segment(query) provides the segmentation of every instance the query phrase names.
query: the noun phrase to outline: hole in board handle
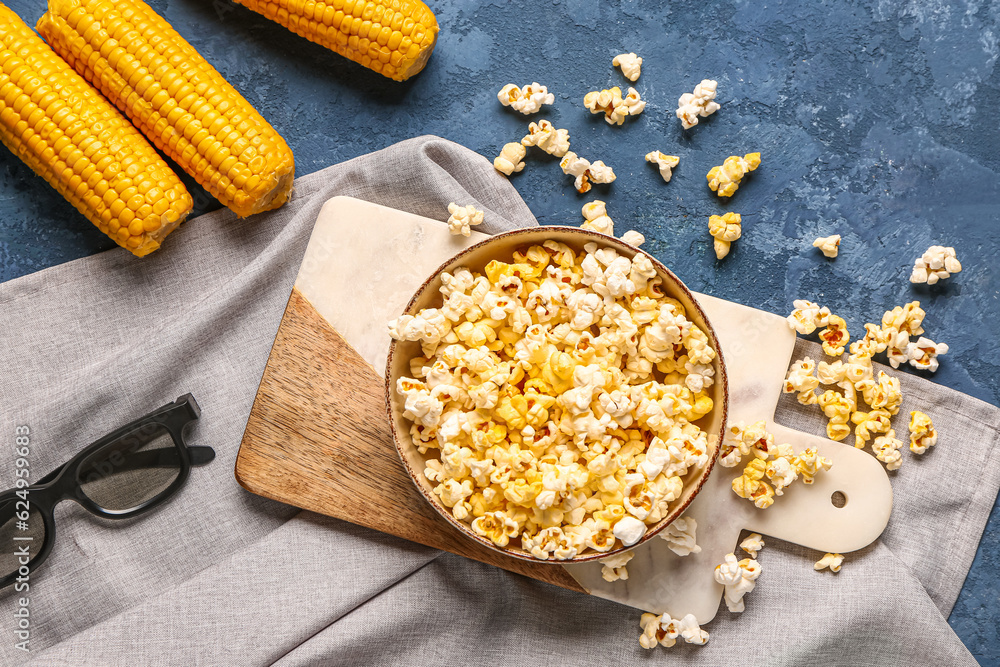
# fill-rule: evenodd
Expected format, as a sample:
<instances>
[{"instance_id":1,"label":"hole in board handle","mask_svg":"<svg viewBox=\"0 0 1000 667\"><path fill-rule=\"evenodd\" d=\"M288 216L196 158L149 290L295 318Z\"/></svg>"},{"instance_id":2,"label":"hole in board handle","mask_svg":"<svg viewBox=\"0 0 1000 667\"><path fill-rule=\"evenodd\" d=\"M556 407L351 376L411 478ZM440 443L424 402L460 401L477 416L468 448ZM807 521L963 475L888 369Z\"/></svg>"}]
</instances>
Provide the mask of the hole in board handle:
<instances>
[{"instance_id":1,"label":"hole in board handle","mask_svg":"<svg viewBox=\"0 0 1000 667\"><path fill-rule=\"evenodd\" d=\"M848 500L846 495L841 491L835 491L831 496L831 501L834 506L838 508L843 508L847 504Z\"/></svg>"}]
</instances>

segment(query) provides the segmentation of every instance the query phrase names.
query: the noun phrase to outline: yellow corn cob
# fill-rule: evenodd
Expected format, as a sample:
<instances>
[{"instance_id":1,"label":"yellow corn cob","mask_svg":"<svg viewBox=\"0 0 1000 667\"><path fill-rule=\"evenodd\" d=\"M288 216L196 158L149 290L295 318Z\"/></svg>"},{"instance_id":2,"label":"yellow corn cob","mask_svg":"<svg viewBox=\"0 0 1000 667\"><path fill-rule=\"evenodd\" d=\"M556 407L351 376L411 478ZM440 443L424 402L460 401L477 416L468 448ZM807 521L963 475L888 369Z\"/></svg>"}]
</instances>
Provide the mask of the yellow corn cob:
<instances>
[{"instance_id":1,"label":"yellow corn cob","mask_svg":"<svg viewBox=\"0 0 1000 667\"><path fill-rule=\"evenodd\" d=\"M60 193L104 233L139 257L156 250L162 241L192 210L192 198L180 180L137 129L45 44L15 13L0 3L0 139L13 152Z\"/></svg>"},{"instance_id":2,"label":"yellow corn cob","mask_svg":"<svg viewBox=\"0 0 1000 667\"><path fill-rule=\"evenodd\" d=\"M241 217L276 208L288 201L294 177L294 158L286 143L251 106L197 51L141 0L50 0L47 11L36 26L54 50L116 105L155 144L220 201Z\"/></svg>"},{"instance_id":3,"label":"yellow corn cob","mask_svg":"<svg viewBox=\"0 0 1000 667\"><path fill-rule=\"evenodd\" d=\"M434 48L439 27L433 13L421 0L235 0L239 3L298 34L393 80L402 81L420 72L424 67Z\"/></svg>"}]
</instances>

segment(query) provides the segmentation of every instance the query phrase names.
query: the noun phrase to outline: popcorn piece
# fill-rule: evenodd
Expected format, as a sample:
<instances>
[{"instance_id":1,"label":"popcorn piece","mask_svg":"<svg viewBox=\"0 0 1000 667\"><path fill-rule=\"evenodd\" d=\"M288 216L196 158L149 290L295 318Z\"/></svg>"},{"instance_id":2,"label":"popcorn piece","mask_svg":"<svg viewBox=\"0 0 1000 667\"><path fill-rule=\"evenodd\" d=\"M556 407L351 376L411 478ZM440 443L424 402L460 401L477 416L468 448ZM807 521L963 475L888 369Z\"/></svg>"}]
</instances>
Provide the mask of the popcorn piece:
<instances>
[{"instance_id":1,"label":"popcorn piece","mask_svg":"<svg viewBox=\"0 0 1000 667\"><path fill-rule=\"evenodd\" d=\"M646 649L654 649L658 644L668 648L675 645L679 632L674 621L666 614L660 616L650 613L643 613L639 622L643 631L639 640L641 646Z\"/></svg>"},{"instance_id":2,"label":"popcorn piece","mask_svg":"<svg viewBox=\"0 0 1000 667\"><path fill-rule=\"evenodd\" d=\"M641 521L631 516L624 516L614 526L613 531L614 535L627 547L632 546L638 543L646 533L646 525Z\"/></svg>"},{"instance_id":3,"label":"popcorn piece","mask_svg":"<svg viewBox=\"0 0 1000 667\"><path fill-rule=\"evenodd\" d=\"M659 151L653 151L645 155L646 162L654 164L658 167L659 173L665 182L669 182L672 177L672 169L677 167L679 163L679 157L665 154Z\"/></svg>"},{"instance_id":4,"label":"popcorn piece","mask_svg":"<svg viewBox=\"0 0 1000 667\"><path fill-rule=\"evenodd\" d=\"M493 543L502 548L507 546L511 537L517 536L519 529L517 522L512 520L503 511L494 511L474 519L471 524L472 529L479 535L489 538Z\"/></svg>"},{"instance_id":5,"label":"popcorn piece","mask_svg":"<svg viewBox=\"0 0 1000 667\"><path fill-rule=\"evenodd\" d=\"M584 96L584 106L593 114L605 113L605 119L608 123L621 125L628 114L628 108L624 106L620 87L615 86L610 89L606 89L599 91L591 91Z\"/></svg>"},{"instance_id":6,"label":"popcorn piece","mask_svg":"<svg viewBox=\"0 0 1000 667\"><path fill-rule=\"evenodd\" d=\"M894 330L910 336L917 336L923 333L922 323L925 317L925 312L920 306L919 300L908 303L901 307L897 306L893 310L885 312L882 318L882 330Z\"/></svg>"},{"instance_id":7,"label":"popcorn piece","mask_svg":"<svg viewBox=\"0 0 1000 667\"><path fill-rule=\"evenodd\" d=\"M462 235L468 237L471 233L470 226L480 225L484 219L484 212L471 205L465 206L460 206L453 202L449 204L448 209L450 216L447 222L451 235Z\"/></svg>"},{"instance_id":8,"label":"popcorn piece","mask_svg":"<svg viewBox=\"0 0 1000 667\"><path fill-rule=\"evenodd\" d=\"M819 362L817 369L817 378L820 383L824 385L836 385L844 381L846 377L846 366L840 359L831 363L823 362Z\"/></svg>"},{"instance_id":9,"label":"popcorn piece","mask_svg":"<svg viewBox=\"0 0 1000 667\"><path fill-rule=\"evenodd\" d=\"M872 408L877 409L881 408L886 410L889 414L894 415L898 412L902 399L899 379L892 377L880 370L878 379L868 379L857 384L856 388L861 391L864 399Z\"/></svg>"},{"instance_id":10,"label":"popcorn piece","mask_svg":"<svg viewBox=\"0 0 1000 667\"><path fill-rule=\"evenodd\" d=\"M772 487L762 480L766 473L767 463L762 459L754 458L745 466L742 476L734 479L732 485L733 490L738 496L752 501L758 509L765 509L773 503L774 492Z\"/></svg>"},{"instance_id":11,"label":"popcorn piece","mask_svg":"<svg viewBox=\"0 0 1000 667\"><path fill-rule=\"evenodd\" d=\"M758 553L765 545L761 535L757 533L752 533L739 544L740 548L750 555L751 559L756 559Z\"/></svg>"},{"instance_id":12,"label":"popcorn piece","mask_svg":"<svg viewBox=\"0 0 1000 667\"><path fill-rule=\"evenodd\" d=\"M640 96L637 90L631 87L630 87L627 94L623 100L623 104L627 110L627 116L636 116L643 112L646 105L645 101L641 100ZM622 124L619 119L616 124Z\"/></svg>"},{"instance_id":13,"label":"popcorn piece","mask_svg":"<svg viewBox=\"0 0 1000 667\"><path fill-rule=\"evenodd\" d=\"M511 107L522 114L529 115L541 110L542 105L554 103L554 94L549 93L546 87L536 82L519 88L513 84L507 84L498 92L498 99L504 107Z\"/></svg>"},{"instance_id":14,"label":"popcorn piece","mask_svg":"<svg viewBox=\"0 0 1000 667\"><path fill-rule=\"evenodd\" d=\"M496 170L508 176L514 173L522 171L525 165L523 159L526 154L525 147L515 142L511 142L504 145L499 156L495 158L493 163Z\"/></svg>"},{"instance_id":15,"label":"popcorn piece","mask_svg":"<svg viewBox=\"0 0 1000 667\"><path fill-rule=\"evenodd\" d=\"M701 553L701 547L696 544L697 521L692 517L680 517L667 526L659 535L668 542L670 550L680 556L687 556L693 553Z\"/></svg>"},{"instance_id":16,"label":"popcorn piece","mask_svg":"<svg viewBox=\"0 0 1000 667\"><path fill-rule=\"evenodd\" d=\"M645 241L645 237L641 233L634 230L627 230L620 238L621 241L635 247L641 246Z\"/></svg>"},{"instance_id":17,"label":"popcorn piece","mask_svg":"<svg viewBox=\"0 0 1000 667\"><path fill-rule=\"evenodd\" d=\"M797 361L791 366L783 388L783 393L798 392L798 402L803 405L812 405L818 403L818 397L815 392L819 385L819 379L813 375L816 365L812 359L807 357Z\"/></svg>"},{"instance_id":18,"label":"popcorn piece","mask_svg":"<svg viewBox=\"0 0 1000 667\"><path fill-rule=\"evenodd\" d=\"M912 411L909 423L910 439L910 450L916 454L924 454L928 448L936 445L938 435L929 416L922 412L918 411Z\"/></svg>"},{"instance_id":19,"label":"popcorn piece","mask_svg":"<svg viewBox=\"0 0 1000 667\"><path fill-rule=\"evenodd\" d=\"M799 333L805 335L811 334L818 328L826 325L831 314L828 308L818 306L818 304L805 300L795 300L793 303L794 309L787 319L790 327Z\"/></svg>"},{"instance_id":20,"label":"popcorn piece","mask_svg":"<svg viewBox=\"0 0 1000 667\"><path fill-rule=\"evenodd\" d=\"M933 372L937 370L939 366L937 356L949 352L949 346L944 343L937 344L925 337L921 336L916 342L908 342L906 349L906 354L909 360L910 365L916 368Z\"/></svg>"},{"instance_id":21,"label":"popcorn piece","mask_svg":"<svg viewBox=\"0 0 1000 667\"><path fill-rule=\"evenodd\" d=\"M953 247L932 246L916 260L910 278L910 283L923 283L934 285L940 280L949 278L953 274L958 273L963 269Z\"/></svg>"},{"instance_id":22,"label":"popcorn piece","mask_svg":"<svg viewBox=\"0 0 1000 667\"><path fill-rule=\"evenodd\" d=\"M828 459L818 455L818 451L814 448L808 448L800 454L795 456L792 460L792 464L802 479L803 483L811 485L814 481L814 476L821 471L828 471L832 466L832 462Z\"/></svg>"},{"instance_id":23,"label":"popcorn piece","mask_svg":"<svg viewBox=\"0 0 1000 667\"><path fill-rule=\"evenodd\" d=\"M681 121L683 129L690 129L699 123L698 118L710 116L719 109L720 105L714 101L717 93L717 81L705 79L701 81L695 88L693 93L685 93L679 97L676 115Z\"/></svg>"},{"instance_id":24,"label":"popcorn piece","mask_svg":"<svg viewBox=\"0 0 1000 667\"><path fill-rule=\"evenodd\" d=\"M582 212L585 221L581 226L582 229L587 229L611 236L614 236L613 220L607 215L605 202L600 200L596 200L583 205Z\"/></svg>"},{"instance_id":25,"label":"popcorn piece","mask_svg":"<svg viewBox=\"0 0 1000 667\"><path fill-rule=\"evenodd\" d=\"M900 467L902 458L899 450L903 445L902 441L895 438L895 431L891 428L885 435L877 437L873 443L872 447L876 454L876 458L886 464L886 469L891 471L896 470Z\"/></svg>"},{"instance_id":26,"label":"popcorn piece","mask_svg":"<svg viewBox=\"0 0 1000 667\"><path fill-rule=\"evenodd\" d=\"M627 551L599 560L602 565L602 576L605 581L612 582L619 580L627 580L629 576L626 567L627 563L634 557L634 552Z\"/></svg>"},{"instance_id":27,"label":"popcorn piece","mask_svg":"<svg viewBox=\"0 0 1000 667\"><path fill-rule=\"evenodd\" d=\"M714 167L707 173L708 187L720 197L729 197L736 192L744 176L758 167L760 163L760 152L747 154L743 157L735 156L728 157L721 166Z\"/></svg>"},{"instance_id":28,"label":"popcorn piece","mask_svg":"<svg viewBox=\"0 0 1000 667\"><path fill-rule=\"evenodd\" d=\"M522 548L537 558L544 560L552 559L565 560L575 557L578 552L578 548L573 546L571 540L559 526L551 526L540 530L534 537L525 532L521 534Z\"/></svg>"},{"instance_id":29,"label":"popcorn piece","mask_svg":"<svg viewBox=\"0 0 1000 667\"><path fill-rule=\"evenodd\" d=\"M556 129L548 120L540 120L537 124L533 122L529 124L529 134L522 138L521 145L525 147L536 146L550 154L562 158L570 148L570 139L568 131L564 129Z\"/></svg>"},{"instance_id":30,"label":"popcorn piece","mask_svg":"<svg viewBox=\"0 0 1000 667\"><path fill-rule=\"evenodd\" d=\"M774 491L777 496L783 495L783 489L788 486L799 477L789 457L778 457L768 463L765 472L767 478L771 481L774 486Z\"/></svg>"},{"instance_id":31,"label":"popcorn piece","mask_svg":"<svg viewBox=\"0 0 1000 667\"><path fill-rule=\"evenodd\" d=\"M612 169L599 160L591 164L588 160L578 157L573 151L568 151L559 164L564 174L574 176L575 180L574 185L578 192L582 194L590 191L592 183L604 184L613 182L616 178Z\"/></svg>"},{"instance_id":32,"label":"popcorn piece","mask_svg":"<svg viewBox=\"0 0 1000 667\"><path fill-rule=\"evenodd\" d=\"M856 406L856 402L852 402L849 397L832 390L828 390L819 396L818 403L829 421L827 428L827 434L830 439L837 441L843 440L852 431L848 424Z\"/></svg>"},{"instance_id":33,"label":"popcorn piece","mask_svg":"<svg viewBox=\"0 0 1000 667\"><path fill-rule=\"evenodd\" d=\"M615 56L612 62L613 67L620 67L623 75L631 81L634 82L638 79L641 73L641 67L643 60L634 53L626 53Z\"/></svg>"},{"instance_id":34,"label":"popcorn piece","mask_svg":"<svg viewBox=\"0 0 1000 667\"><path fill-rule=\"evenodd\" d=\"M835 573L840 571L844 556L837 553L826 553L819 561L814 564L814 569L818 571L828 568Z\"/></svg>"},{"instance_id":35,"label":"popcorn piece","mask_svg":"<svg viewBox=\"0 0 1000 667\"><path fill-rule=\"evenodd\" d=\"M688 614L679 620L674 621L674 624L677 628L682 638L688 643L698 645L704 645L709 640L709 633L701 629L694 614Z\"/></svg>"},{"instance_id":36,"label":"popcorn piece","mask_svg":"<svg viewBox=\"0 0 1000 667\"><path fill-rule=\"evenodd\" d=\"M610 89L589 92L584 99L584 105L594 114L604 113L606 122L613 125L622 125L627 117L639 115L645 108L646 102L641 99L639 93L631 86L623 99L620 88L616 86Z\"/></svg>"},{"instance_id":37,"label":"popcorn piece","mask_svg":"<svg viewBox=\"0 0 1000 667\"><path fill-rule=\"evenodd\" d=\"M836 258L838 255L841 236L839 235L832 235L827 237L819 237L813 242L813 246L819 248L824 255L829 258Z\"/></svg>"},{"instance_id":38,"label":"popcorn piece","mask_svg":"<svg viewBox=\"0 0 1000 667\"><path fill-rule=\"evenodd\" d=\"M678 620L673 619L666 613L659 616L650 613L646 613L641 616L640 624L643 631L639 641L643 648L652 649L659 645L670 648L675 645L678 635L688 643L699 645L703 645L709 640L709 633L701 629L693 614L689 614Z\"/></svg>"},{"instance_id":39,"label":"popcorn piece","mask_svg":"<svg viewBox=\"0 0 1000 667\"><path fill-rule=\"evenodd\" d=\"M851 419L855 425L855 448L864 448L867 442L876 434L882 434L887 432L890 427L890 413L883 409L875 409L867 413L859 411L852 414Z\"/></svg>"},{"instance_id":40,"label":"popcorn piece","mask_svg":"<svg viewBox=\"0 0 1000 667\"><path fill-rule=\"evenodd\" d=\"M724 598L728 609L732 612L743 612L745 608L743 597L755 588L755 583L762 570L761 566L756 560L750 559L737 560L734 554L730 553L726 555L723 563L716 567L714 576L717 583L723 584L725 588Z\"/></svg>"},{"instance_id":41,"label":"popcorn piece","mask_svg":"<svg viewBox=\"0 0 1000 667\"><path fill-rule=\"evenodd\" d=\"M710 216L709 223L709 232L715 238L714 247L717 258L721 260L729 253L732 242L740 238L741 234L741 215L737 213L727 212L722 216L714 215Z\"/></svg>"},{"instance_id":42,"label":"popcorn piece","mask_svg":"<svg viewBox=\"0 0 1000 667\"><path fill-rule=\"evenodd\" d=\"M840 317L832 314L828 316L826 328L820 332L819 336L822 342L824 353L830 356L841 356L844 352L850 338L845 321Z\"/></svg>"}]
</instances>

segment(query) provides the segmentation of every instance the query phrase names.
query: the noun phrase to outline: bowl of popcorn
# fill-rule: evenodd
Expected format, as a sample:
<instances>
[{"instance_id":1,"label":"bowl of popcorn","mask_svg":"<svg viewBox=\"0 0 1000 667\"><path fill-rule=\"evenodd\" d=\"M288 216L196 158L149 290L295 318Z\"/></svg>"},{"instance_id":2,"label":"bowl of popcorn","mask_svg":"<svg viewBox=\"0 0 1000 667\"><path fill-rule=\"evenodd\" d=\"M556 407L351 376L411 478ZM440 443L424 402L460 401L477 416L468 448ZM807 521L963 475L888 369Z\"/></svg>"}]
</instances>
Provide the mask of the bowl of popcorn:
<instances>
[{"instance_id":1,"label":"bowl of popcorn","mask_svg":"<svg viewBox=\"0 0 1000 667\"><path fill-rule=\"evenodd\" d=\"M386 401L394 442L403 464L421 494L453 527L489 548L525 560L575 562L601 559L646 541L682 514L712 471L725 425L728 398L725 368L712 326L686 286L667 268L630 244L596 231L566 227L539 227L500 234L466 249L441 266L416 292L403 314L389 324L391 338L386 371Z\"/></svg>"}]
</instances>

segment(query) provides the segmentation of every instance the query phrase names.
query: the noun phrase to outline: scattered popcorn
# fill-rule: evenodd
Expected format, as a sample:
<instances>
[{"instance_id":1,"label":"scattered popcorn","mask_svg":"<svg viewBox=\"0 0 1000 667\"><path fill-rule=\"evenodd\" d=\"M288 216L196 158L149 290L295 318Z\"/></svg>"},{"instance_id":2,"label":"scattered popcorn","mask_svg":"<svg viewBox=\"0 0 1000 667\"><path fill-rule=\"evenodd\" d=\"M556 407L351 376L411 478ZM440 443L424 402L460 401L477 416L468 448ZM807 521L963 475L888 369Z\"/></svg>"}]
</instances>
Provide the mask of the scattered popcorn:
<instances>
[{"instance_id":1,"label":"scattered popcorn","mask_svg":"<svg viewBox=\"0 0 1000 667\"><path fill-rule=\"evenodd\" d=\"M785 385L782 389L782 393L789 394L793 392L798 392L798 401L803 405L814 405L819 402L819 398L816 394L816 390L819 386L819 378L812 374L816 369L816 362L806 357L797 361L788 370L788 375L785 379Z\"/></svg>"},{"instance_id":2,"label":"scattered popcorn","mask_svg":"<svg viewBox=\"0 0 1000 667\"><path fill-rule=\"evenodd\" d=\"M521 145L525 147L535 146L552 155L562 158L570 148L570 139L568 131L564 129L556 129L548 120L540 120L537 124L533 122L529 124L529 134L522 138Z\"/></svg>"},{"instance_id":3,"label":"scattered popcorn","mask_svg":"<svg viewBox=\"0 0 1000 667\"><path fill-rule=\"evenodd\" d=\"M626 567L627 563L634 557L634 552L627 551L599 560L602 565L602 576L605 581L612 582L619 580L628 580L628 573Z\"/></svg>"},{"instance_id":4,"label":"scattered popcorn","mask_svg":"<svg viewBox=\"0 0 1000 667\"><path fill-rule=\"evenodd\" d=\"M701 629L694 615L689 613L679 620L673 621L683 639L688 643L698 645L704 645L709 640L709 633Z\"/></svg>"},{"instance_id":5,"label":"scattered popcorn","mask_svg":"<svg viewBox=\"0 0 1000 667\"><path fill-rule=\"evenodd\" d=\"M732 242L740 238L741 234L741 215L737 213L727 212L722 216L714 215L710 216L709 225L709 232L715 238L714 248L717 259L722 259L729 253Z\"/></svg>"},{"instance_id":6,"label":"scattered popcorn","mask_svg":"<svg viewBox=\"0 0 1000 667\"><path fill-rule=\"evenodd\" d=\"M701 629L693 614L689 614L678 620L673 619L666 613L659 616L649 613L645 613L641 616L640 623L643 632L639 640L641 646L646 649L652 649L659 645L669 648L675 645L678 635L688 643L699 645L703 645L709 640L709 633Z\"/></svg>"},{"instance_id":7,"label":"scattered popcorn","mask_svg":"<svg viewBox=\"0 0 1000 667\"><path fill-rule=\"evenodd\" d=\"M736 192L744 176L758 167L760 163L760 152L747 154L743 157L735 156L728 157L721 166L714 167L707 173L709 188L720 197L729 197Z\"/></svg>"},{"instance_id":8,"label":"scattered popcorn","mask_svg":"<svg viewBox=\"0 0 1000 667\"><path fill-rule=\"evenodd\" d=\"M654 164L658 167L659 173L665 182L669 182L672 177L672 169L678 166L679 162L679 157L665 154L659 151L653 151L645 155L646 162Z\"/></svg>"},{"instance_id":9,"label":"scattered popcorn","mask_svg":"<svg viewBox=\"0 0 1000 667\"><path fill-rule=\"evenodd\" d=\"M428 457L423 471L443 505L474 532L507 549L517 546L541 560L568 560L585 551L604 553L636 544L675 507L690 472L707 466L710 448L708 435L694 423L714 408L707 390L714 382L714 352L705 333L689 320L679 303L664 296L660 279L647 255L623 256L614 249L588 242L581 253L554 241L516 249L509 261L492 260L479 274L463 267L441 275L442 306L404 315L389 323L392 338L420 342L420 355L408 361L412 377L399 378L396 385L415 446ZM694 521L677 520L670 533L678 549L696 551ZM601 201L584 206L585 217L594 222L607 213ZM760 454L759 435L748 450Z\"/></svg>"},{"instance_id":10,"label":"scattered popcorn","mask_svg":"<svg viewBox=\"0 0 1000 667\"><path fill-rule=\"evenodd\" d=\"M574 152L568 151L559 164L564 174L574 176L576 180L574 184L577 191L582 194L590 191L592 183L604 184L613 182L616 178L612 169L599 160L592 163L585 159L578 157Z\"/></svg>"},{"instance_id":11,"label":"scattered popcorn","mask_svg":"<svg viewBox=\"0 0 1000 667\"><path fill-rule=\"evenodd\" d=\"M838 255L841 236L839 235L832 235L827 237L819 237L813 242L813 246L819 248L824 255L829 258L836 258Z\"/></svg>"},{"instance_id":12,"label":"scattered popcorn","mask_svg":"<svg viewBox=\"0 0 1000 667\"><path fill-rule=\"evenodd\" d=\"M513 84L507 84L498 92L498 98L503 106L510 107L523 114L528 115L540 111L543 104L554 104L554 94L548 92L547 87L534 82L519 88Z\"/></svg>"},{"instance_id":13,"label":"scattered popcorn","mask_svg":"<svg viewBox=\"0 0 1000 667\"><path fill-rule=\"evenodd\" d=\"M805 335L811 334L818 328L826 325L831 314L828 308L818 306L818 304L805 300L795 300L793 303L794 309L787 319L790 327L799 333Z\"/></svg>"},{"instance_id":14,"label":"scattered popcorn","mask_svg":"<svg viewBox=\"0 0 1000 667\"><path fill-rule=\"evenodd\" d=\"M584 106L594 114L604 113L606 122L613 125L622 125L627 117L638 115L644 110L646 103L642 101L637 91L630 87L624 99L619 87L615 86L609 89L587 93L584 98Z\"/></svg>"},{"instance_id":15,"label":"scattered popcorn","mask_svg":"<svg viewBox=\"0 0 1000 667\"><path fill-rule=\"evenodd\" d=\"M886 433L890 427L890 420L891 416L889 412L883 409L875 409L869 412L865 412L859 411L852 414L851 419L855 425L855 448L864 448L866 444L874 435Z\"/></svg>"},{"instance_id":16,"label":"scattered popcorn","mask_svg":"<svg viewBox=\"0 0 1000 667\"><path fill-rule=\"evenodd\" d=\"M906 348L906 352L910 365L918 369L934 372L940 367L936 356L949 352L949 346L944 343L937 344L925 337L921 336L916 342L909 342Z\"/></svg>"},{"instance_id":17,"label":"scattered popcorn","mask_svg":"<svg viewBox=\"0 0 1000 667\"><path fill-rule=\"evenodd\" d=\"M526 154L525 147L515 142L511 142L504 145L499 156L495 158L493 163L496 170L508 176L514 173L522 171L525 165L523 159Z\"/></svg>"},{"instance_id":18,"label":"scattered popcorn","mask_svg":"<svg viewBox=\"0 0 1000 667\"><path fill-rule=\"evenodd\" d=\"M640 232L633 230L628 230L619 238L623 242L638 248L640 246L645 242L645 237Z\"/></svg>"},{"instance_id":19,"label":"scattered popcorn","mask_svg":"<svg viewBox=\"0 0 1000 667\"><path fill-rule=\"evenodd\" d=\"M798 474L792 464L792 459L787 456L779 456L773 460L768 462L765 472L766 475L773 485L775 494L779 496L783 495L783 489L788 486L798 478Z\"/></svg>"},{"instance_id":20,"label":"scattered popcorn","mask_svg":"<svg viewBox=\"0 0 1000 667\"><path fill-rule=\"evenodd\" d=\"M717 93L717 81L705 79L701 81L695 88L693 93L685 93L679 97L676 115L681 121L683 129L689 129L697 125L700 117L707 117L722 107L714 101Z\"/></svg>"},{"instance_id":21,"label":"scattered popcorn","mask_svg":"<svg viewBox=\"0 0 1000 667\"><path fill-rule=\"evenodd\" d=\"M901 455L899 451L903 444L901 441L895 438L895 431L891 428L885 435L877 437L873 443L872 447L876 454L876 458L886 464L886 469L891 471L896 470L901 466Z\"/></svg>"},{"instance_id":22,"label":"scattered popcorn","mask_svg":"<svg viewBox=\"0 0 1000 667\"><path fill-rule=\"evenodd\" d=\"M450 216L447 222L451 235L462 235L468 237L471 233L470 226L480 225L484 219L484 212L477 209L473 205L464 206L460 206L453 202L448 205Z\"/></svg>"},{"instance_id":23,"label":"scattered popcorn","mask_svg":"<svg viewBox=\"0 0 1000 667\"><path fill-rule=\"evenodd\" d=\"M626 96L624 97L623 102L628 111L627 116L636 116L643 112L646 105L645 101L641 100L640 96L637 90L631 87L630 87ZM619 126L622 122L618 122Z\"/></svg>"},{"instance_id":24,"label":"scattered popcorn","mask_svg":"<svg viewBox=\"0 0 1000 667\"><path fill-rule=\"evenodd\" d=\"M586 229L605 234L610 236L614 236L613 220L607 215L605 202L598 200L586 203L582 208L582 213L585 221L581 226L582 229Z\"/></svg>"},{"instance_id":25,"label":"scattered popcorn","mask_svg":"<svg viewBox=\"0 0 1000 667\"><path fill-rule=\"evenodd\" d=\"M836 385L844 381L846 376L846 365L840 360L829 363L820 361L817 368L817 378L819 382L824 385Z\"/></svg>"},{"instance_id":26,"label":"scattered popcorn","mask_svg":"<svg viewBox=\"0 0 1000 667\"><path fill-rule=\"evenodd\" d=\"M855 388L861 392L865 402L874 409L883 409L892 415L896 414L902 401L902 396L899 379L891 377L885 371L880 371L877 379L871 378L858 383Z\"/></svg>"},{"instance_id":27,"label":"scattered popcorn","mask_svg":"<svg viewBox=\"0 0 1000 667\"><path fill-rule=\"evenodd\" d=\"M814 564L814 569L818 571L828 568L835 573L840 571L844 556L836 553L826 553L819 561Z\"/></svg>"},{"instance_id":28,"label":"scattered popcorn","mask_svg":"<svg viewBox=\"0 0 1000 667\"><path fill-rule=\"evenodd\" d=\"M716 567L714 575L716 582L725 586L724 600L730 612L743 612L745 608L743 597L755 588L755 583L762 570L760 565L755 559L744 559L738 562L734 554L730 553L725 556L724 562Z\"/></svg>"},{"instance_id":29,"label":"scattered popcorn","mask_svg":"<svg viewBox=\"0 0 1000 667\"><path fill-rule=\"evenodd\" d=\"M924 454L928 448L936 445L938 435L929 416L922 412L918 411L912 411L909 423L910 439L910 450L916 454Z\"/></svg>"},{"instance_id":30,"label":"scattered popcorn","mask_svg":"<svg viewBox=\"0 0 1000 667\"><path fill-rule=\"evenodd\" d=\"M934 285L940 280L949 278L953 274L961 272L962 268L953 247L931 246L921 257L916 260L910 278L910 283L923 283Z\"/></svg>"},{"instance_id":31,"label":"scattered popcorn","mask_svg":"<svg viewBox=\"0 0 1000 667\"><path fill-rule=\"evenodd\" d=\"M752 533L739 544L740 548L750 555L751 559L756 559L759 551L764 548L765 544L760 534L756 533Z\"/></svg>"},{"instance_id":32,"label":"scattered popcorn","mask_svg":"<svg viewBox=\"0 0 1000 667\"><path fill-rule=\"evenodd\" d=\"M693 553L700 553L702 549L696 542L697 521L692 517L679 517L668 526L658 535L669 543L669 549L679 556L687 556Z\"/></svg>"},{"instance_id":33,"label":"scattered popcorn","mask_svg":"<svg viewBox=\"0 0 1000 667\"><path fill-rule=\"evenodd\" d=\"M819 395L818 404L829 421L827 428L827 435L831 440L840 441L847 437L852 432L849 424L851 416L858 405L847 395L841 394L833 390L828 390Z\"/></svg>"},{"instance_id":34,"label":"scattered popcorn","mask_svg":"<svg viewBox=\"0 0 1000 667\"><path fill-rule=\"evenodd\" d=\"M631 81L634 82L638 79L641 73L641 67L643 60L634 53L626 53L615 56L612 62L613 67L620 67L623 75Z\"/></svg>"},{"instance_id":35,"label":"scattered popcorn","mask_svg":"<svg viewBox=\"0 0 1000 667\"><path fill-rule=\"evenodd\" d=\"M832 314L827 317L826 328L820 332L819 337L822 342L822 346L825 354L836 357L841 356L844 352L850 339L846 324L843 318Z\"/></svg>"},{"instance_id":36,"label":"scattered popcorn","mask_svg":"<svg viewBox=\"0 0 1000 667\"><path fill-rule=\"evenodd\" d=\"M792 460L792 464L802 479L803 483L808 484L813 484L815 475L822 471L828 471L832 466L832 462L828 459L819 455L815 448L808 448L800 454L795 456Z\"/></svg>"}]
</instances>

